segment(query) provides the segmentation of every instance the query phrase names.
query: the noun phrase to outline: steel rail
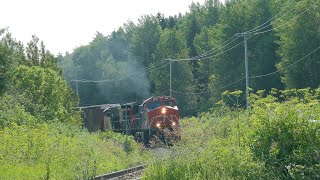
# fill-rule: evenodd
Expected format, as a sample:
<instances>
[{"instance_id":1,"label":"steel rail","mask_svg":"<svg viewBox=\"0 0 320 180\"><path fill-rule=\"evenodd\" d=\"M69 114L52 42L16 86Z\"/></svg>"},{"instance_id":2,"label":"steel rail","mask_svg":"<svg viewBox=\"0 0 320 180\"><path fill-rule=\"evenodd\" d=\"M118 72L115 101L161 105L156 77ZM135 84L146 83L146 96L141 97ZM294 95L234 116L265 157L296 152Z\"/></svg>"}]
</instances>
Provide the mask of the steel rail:
<instances>
[{"instance_id":1,"label":"steel rail","mask_svg":"<svg viewBox=\"0 0 320 180\"><path fill-rule=\"evenodd\" d=\"M145 169L146 165L141 165L139 166L135 166L137 167L130 168L123 170L114 172L101 175L94 177L95 180L100 180L111 179L120 177L136 172L140 171L144 169Z\"/></svg>"}]
</instances>

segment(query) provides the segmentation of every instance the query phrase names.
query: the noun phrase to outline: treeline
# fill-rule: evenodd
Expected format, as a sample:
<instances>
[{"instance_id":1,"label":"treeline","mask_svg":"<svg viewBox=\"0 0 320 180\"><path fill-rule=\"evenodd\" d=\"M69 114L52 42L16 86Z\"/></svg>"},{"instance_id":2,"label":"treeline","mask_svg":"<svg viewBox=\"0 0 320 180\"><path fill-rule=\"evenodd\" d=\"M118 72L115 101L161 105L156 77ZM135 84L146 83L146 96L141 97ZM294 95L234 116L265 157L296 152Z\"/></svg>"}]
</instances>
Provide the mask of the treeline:
<instances>
[{"instance_id":1,"label":"treeline","mask_svg":"<svg viewBox=\"0 0 320 180\"><path fill-rule=\"evenodd\" d=\"M81 122L79 113L77 113L74 107L78 107L78 100L73 94L72 90L62 76L62 70L58 67L57 58L46 49L44 43L35 36L33 36L30 42L25 46L19 41L13 38L10 33L5 28L0 31L0 80L0 97L1 101L0 114L0 128L6 127L13 123L18 123L18 125L41 122L60 121L62 122L71 121L75 124L80 125ZM16 113L16 116L12 116L12 113Z\"/></svg>"},{"instance_id":2,"label":"treeline","mask_svg":"<svg viewBox=\"0 0 320 180\"><path fill-rule=\"evenodd\" d=\"M248 37L248 53L250 86L254 92L261 89L269 91L273 88L281 89L288 88L303 88L307 87L316 88L320 86L320 53L317 49L320 45L320 28L319 1L309 0L230 0L223 4L216 0L208 0L203 4L194 3L190 5L190 12L183 15L165 17L163 14L147 15L140 18L138 23L128 22L118 29L107 36L97 32L92 42L85 46L78 47L70 54L58 57L65 76L75 91L77 83L81 105L124 102L140 100L151 95L169 95L169 61L163 59L181 59L172 63L172 82L173 96L177 98L183 115L195 115L200 112L205 111L221 99L221 93L225 91L245 90L245 78L243 37L235 36L236 33L247 32L251 33ZM83 80L81 83L70 80Z\"/></svg>"}]
</instances>

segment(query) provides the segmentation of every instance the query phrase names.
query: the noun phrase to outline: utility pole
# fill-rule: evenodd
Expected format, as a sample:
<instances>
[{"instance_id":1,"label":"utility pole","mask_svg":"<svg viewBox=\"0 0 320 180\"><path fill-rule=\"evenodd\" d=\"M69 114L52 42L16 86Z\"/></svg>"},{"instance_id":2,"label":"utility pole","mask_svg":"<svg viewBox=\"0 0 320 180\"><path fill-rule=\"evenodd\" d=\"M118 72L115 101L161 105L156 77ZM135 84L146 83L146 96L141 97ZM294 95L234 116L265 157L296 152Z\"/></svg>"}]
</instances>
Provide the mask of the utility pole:
<instances>
[{"instance_id":1,"label":"utility pole","mask_svg":"<svg viewBox=\"0 0 320 180\"><path fill-rule=\"evenodd\" d=\"M249 97L249 79L248 60L247 45L248 35L249 37L250 33L245 32L243 33L238 33L237 36L242 36L244 37L244 41L245 55L245 69L246 85L246 107L249 111L250 106Z\"/></svg>"},{"instance_id":2,"label":"utility pole","mask_svg":"<svg viewBox=\"0 0 320 180\"><path fill-rule=\"evenodd\" d=\"M125 147L126 155L128 155L128 148L129 150L128 143L128 132L129 134L128 129L128 110L127 103L125 106L126 110L125 108L126 113L125 122L126 123L125 126L126 124L125 128L126 128Z\"/></svg>"},{"instance_id":3,"label":"utility pole","mask_svg":"<svg viewBox=\"0 0 320 180\"><path fill-rule=\"evenodd\" d=\"M249 102L249 78L248 63L247 45L247 35L248 34L244 33L244 38L245 54L245 67L246 83L246 106L248 110L250 105Z\"/></svg>"},{"instance_id":4,"label":"utility pole","mask_svg":"<svg viewBox=\"0 0 320 180\"><path fill-rule=\"evenodd\" d=\"M170 58L170 97L172 97L172 61Z\"/></svg>"},{"instance_id":5,"label":"utility pole","mask_svg":"<svg viewBox=\"0 0 320 180\"><path fill-rule=\"evenodd\" d=\"M78 80L75 80L76 84L76 93L79 98L78 84Z\"/></svg>"}]
</instances>

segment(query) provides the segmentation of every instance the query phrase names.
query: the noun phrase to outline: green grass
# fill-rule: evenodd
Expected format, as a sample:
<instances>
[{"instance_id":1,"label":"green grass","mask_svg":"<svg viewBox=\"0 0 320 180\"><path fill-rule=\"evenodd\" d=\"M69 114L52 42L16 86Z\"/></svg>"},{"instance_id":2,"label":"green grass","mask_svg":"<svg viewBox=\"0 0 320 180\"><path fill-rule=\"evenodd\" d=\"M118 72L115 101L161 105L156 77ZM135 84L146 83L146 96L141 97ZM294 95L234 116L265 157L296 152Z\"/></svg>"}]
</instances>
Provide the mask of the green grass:
<instances>
[{"instance_id":1,"label":"green grass","mask_svg":"<svg viewBox=\"0 0 320 180\"><path fill-rule=\"evenodd\" d=\"M20 126L13 124L9 127L0 130L0 179L86 179L96 175L122 169L139 164L144 164L148 157L146 153L142 152L141 148L129 137L129 142L131 149L128 155L124 150L124 136L109 132L107 137L102 133L91 134L84 130L60 123L53 123L51 124L39 124L32 126Z\"/></svg>"}]
</instances>

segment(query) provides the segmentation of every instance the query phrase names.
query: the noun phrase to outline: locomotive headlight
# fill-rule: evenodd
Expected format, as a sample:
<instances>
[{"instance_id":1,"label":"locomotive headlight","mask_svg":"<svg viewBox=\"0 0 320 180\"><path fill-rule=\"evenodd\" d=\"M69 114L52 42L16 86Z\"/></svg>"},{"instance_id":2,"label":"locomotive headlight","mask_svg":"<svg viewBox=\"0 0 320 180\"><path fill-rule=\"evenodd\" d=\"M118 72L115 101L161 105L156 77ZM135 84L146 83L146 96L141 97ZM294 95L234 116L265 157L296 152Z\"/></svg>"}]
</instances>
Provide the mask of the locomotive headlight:
<instances>
[{"instance_id":1,"label":"locomotive headlight","mask_svg":"<svg viewBox=\"0 0 320 180\"><path fill-rule=\"evenodd\" d=\"M162 114L166 114L166 108L162 108L161 111Z\"/></svg>"},{"instance_id":2,"label":"locomotive headlight","mask_svg":"<svg viewBox=\"0 0 320 180\"><path fill-rule=\"evenodd\" d=\"M172 126L175 126L177 124L174 122L172 122Z\"/></svg>"},{"instance_id":3,"label":"locomotive headlight","mask_svg":"<svg viewBox=\"0 0 320 180\"><path fill-rule=\"evenodd\" d=\"M160 123L157 123L156 126L158 128L160 128Z\"/></svg>"}]
</instances>

